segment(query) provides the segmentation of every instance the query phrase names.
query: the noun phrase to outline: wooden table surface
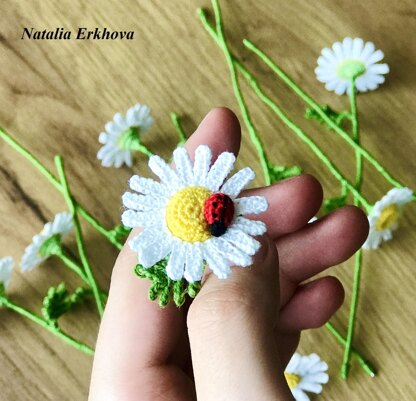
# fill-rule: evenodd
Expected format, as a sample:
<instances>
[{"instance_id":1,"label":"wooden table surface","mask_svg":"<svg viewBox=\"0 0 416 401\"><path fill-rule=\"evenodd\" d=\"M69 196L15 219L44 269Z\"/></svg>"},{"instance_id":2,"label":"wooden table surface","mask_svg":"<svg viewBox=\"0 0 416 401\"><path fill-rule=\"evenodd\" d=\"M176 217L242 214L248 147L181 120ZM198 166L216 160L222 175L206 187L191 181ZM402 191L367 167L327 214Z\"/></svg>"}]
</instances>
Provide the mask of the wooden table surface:
<instances>
[{"instance_id":1,"label":"wooden table surface","mask_svg":"<svg viewBox=\"0 0 416 401\"><path fill-rule=\"evenodd\" d=\"M133 171L147 172L145 159L140 157L134 169L103 169L95 157L98 147L97 136L116 111L124 111L137 101L151 105L156 122L145 143L166 157L175 146L176 136L168 115L173 110L184 116L184 128L190 133L210 108L223 104L239 112L223 54L203 29L195 12L198 6L210 7L209 1L99 1L13 1L0 3L0 123L52 170L54 154L65 155L70 183L79 200L107 226L117 224L120 213L120 197ZM347 145L323 128L303 119L303 103L273 76L240 42L247 37L267 52L317 99L338 109L348 106L347 98L328 93L315 79L313 71L320 49L346 36L369 39L384 51L391 70L386 83L376 92L358 97L363 143L392 173L415 189L416 148L415 133L416 84L415 9L412 0L336 1L229 0L222 2L227 36L234 50L293 118L312 135L349 177L353 178L354 154ZM343 350L325 328L304 333L300 349L304 353L318 352L329 364L331 380L318 400L415 400L415 349L416 319L415 230L416 208L412 204L406 210L402 224L394 239L377 251L366 253L355 345L375 364L380 374L372 380L354 363L349 380L345 383L338 376ZM9 401L38 400L86 400L92 359L74 350L30 322L6 310L0 310L0 399ZM0 256L11 255L18 261L31 238L53 214L67 209L62 196L20 156L0 141ZM301 166L322 181L327 196L335 195L339 187L313 154L243 85L254 119L275 163ZM48 287L65 280L72 289L79 283L58 261L51 260L27 275L15 272L10 290L13 299L37 310ZM23 26L40 29L62 27L73 30L83 26L136 31L132 41L85 41L21 40ZM88 251L100 284L107 288L116 252L101 236L85 225ZM94 345L98 323L93 305L64 317L62 325L74 335ZM332 320L345 334L353 267L350 261L332 270L346 286L347 302ZM390 186L367 164L364 189L369 200L376 201ZM256 155L245 130L240 163L252 165L260 172Z\"/></svg>"}]
</instances>

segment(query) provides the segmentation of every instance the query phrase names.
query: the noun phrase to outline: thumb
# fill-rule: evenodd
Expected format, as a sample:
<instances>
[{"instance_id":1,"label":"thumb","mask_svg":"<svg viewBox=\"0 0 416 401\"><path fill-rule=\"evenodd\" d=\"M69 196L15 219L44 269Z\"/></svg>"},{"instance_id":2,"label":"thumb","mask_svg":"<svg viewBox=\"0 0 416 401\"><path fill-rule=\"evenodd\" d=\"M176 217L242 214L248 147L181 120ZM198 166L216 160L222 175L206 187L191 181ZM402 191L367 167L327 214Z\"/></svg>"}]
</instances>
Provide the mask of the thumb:
<instances>
[{"instance_id":1,"label":"thumb","mask_svg":"<svg viewBox=\"0 0 416 401\"><path fill-rule=\"evenodd\" d=\"M255 258L253 265L249 268L235 268L228 279L220 280L213 274L209 274L200 292L190 307L187 320L195 382L198 399L202 401L221 400L287 400L292 399L284 378L278 355L275 334L279 308L278 260L275 244L266 235L260 238L261 247Z\"/></svg>"}]
</instances>

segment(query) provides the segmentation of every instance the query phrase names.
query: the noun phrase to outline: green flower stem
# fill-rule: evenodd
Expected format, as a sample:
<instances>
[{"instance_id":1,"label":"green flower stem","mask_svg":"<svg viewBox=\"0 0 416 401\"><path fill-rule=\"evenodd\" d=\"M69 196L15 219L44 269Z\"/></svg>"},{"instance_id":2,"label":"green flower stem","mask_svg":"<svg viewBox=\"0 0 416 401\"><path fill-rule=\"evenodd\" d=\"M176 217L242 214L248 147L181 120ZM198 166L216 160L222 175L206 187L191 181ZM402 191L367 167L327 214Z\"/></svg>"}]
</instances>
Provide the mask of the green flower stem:
<instances>
[{"instance_id":1,"label":"green flower stem","mask_svg":"<svg viewBox=\"0 0 416 401\"><path fill-rule=\"evenodd\" d=\"M248 130L250 138L256 149L258 154L265 179L266 186L271 184L271 175L269 169L269 161L262 142L253 123L247 106L244 99L240 86L233 57L226 42L223 30L221 11L217 0L212 0L212 5L215 13L216 29L216 33L213 34L217 42L223 51L230 71L233 90L241 111L243 119ZM198 14L205 28L209 26L204 9L198 9Z\"/></svg>"},{"instance_id":2,"label":"green flower stem","mask_svg":"<svg viewBox=\"0 0 416 401\"><path fill-rule=\"evenodd\" d=\"M94 355L94 349L90 347L84 343L80 341L75 339L64 332L58 327L54 325L50 324L39 316L20 306L13 302L3 295L0 298L0 305L1 305L29 319L40 326L44 328L64 341L68 344L81 351L89 355Z\"/></svg>"},{"instance_id":3,"label":"green flower stem","mask_svg":"<svg viewBox=\"0 0 416 401\"><path fill-rule=\"evenodd\" d=\"M14 149L32 163L32 165L38 169L56 189L63 193L64 189L59 181L40 161L25 148L13 139L4 129L0 128L0 137ZM85 210L81 204L74 200L77 211L88 223L105 237L120 250L123 246L115 237L113 232L104 228L89 212Z\"/></svg>"},{"instance_id":4,"label":"green flower stem","mask_svg":"<svg viewBox=\"0 0 416 401\"><path fill-rule=\"evenodd\" d=\"M72 213L75 229L77 246L83 267L90 286L93 292L97 306L98 312L101 318L104 309L103 302L97 283L91 268L86 254L82 232L77 212L74 201L72 197L64 169L63 160L61 156L55 156L55 163L64 191L64 196L70 211Z\"/></svg>"},{"instance_id":5,"label":"green flower stem","mask_svg":"<svg viewBox=\"0 0 416 401\"><path fill-rule=\"evenodd\" d=\"M154 155L154 153L148 148L143 144L141 142L137 142L137 143L132 144L131 149L139 152L145 155L150 158L150 157Z\"/></svg>"},{"instance_id":6,"label":"green flower stem","mask_svg":"<svg viewBox=\"0 0 416 401\"><path fill-rule=\"evenodd\" d=\"M295 132L300 139L307 144L338 180L344 185L357 197L368 212L371 208L371 206L367 200L356 190L354 186L336 167L329 158L308 135L289 119L285 113L263 92L258 83L253 76L239 60L235 56L231 56L233 63L247 80L260 99L291 129ZM198 13L205 28L219 45L223 46L219 38L207 20L204 10L200 9L199 8ZM260 141L261 147L263 146Z\"/></svg>"},{"instance_id":7,"label":"green flower stem","mask_svg":"<svg viewBox=\"0 0 416 401\"><path fill-rule=\"evenodd\" d=\"M62 249L61 252L55 254L65 265L79 276L82 280L88 284L89 284L89 280L84 271L83 268L76 263L67 255L65 253Z\"/></svg>"},{"instance_id":8,"label":"green flower stem","mask_svg":"<svg viewBox=\"0 0 416 401\"><path fill-rule=\"evenodd\" d=\"M344 380L348 377L350 366L351 352L355 331L355 325L357 313L360 287L362 264L362 249L359 249L355 255L354 276L351 301L348 324L347 336L343 359L341 370L341 376ZM349 95L351 112L352 132L352 139L358 144L360 144L360 137L356 93L355 78L351 78L350 91ZM356 157L356 179L355 186L357 191L361 191L363 172L362 156L356 149L355 153ZM357 205L357 201L355 197L354 204Z\"/></svg>"},{"instance_id":9,"label":"green flower stem","mask_svg":"<svg viewBox=\"0 0 416 401\"><path fill-rule=\"evenodd\" d=\"M351 353L353 357L357 359L358 362L364 371L371 377L375 377L376 373L375 369L371 366L369 362L364 358L352 347L351 349ZM346 340L332 324L332 323L329 322L325 324L325 326L332 335L336 338L339 343L345 347L346 343Z\"/></svg>"},{"instance_id":10,"label":"green flower stem","mask_svg":"<svg viewBox=\"0 0 416 401\"><path fill-rule=\"evenodd\" d=\"M405 185L393 177L377 160L372 154L360 145L356 143L350 135L333 121L329 117L322 109L320 105L308 94L299 87L294 81L261 50L248 40L244 38L243 42L245 46L259 57L266 65L310 107L321 117L323 121L353 147L358 152L373 165L376 170L392 185L399 188L405 187ZM413 200L416 201L416 195L414 192L413 196Z\"/></svg>"},{"instance_id":11,"label":"green flower stem","mask_svg":"<svg viewBox=\"0 0 416 401\"><path fill-rule=\"evenodd\" d=\"M185 132L183 129L181 124L179 115L175 112L172 112L170 115L171 121L175 128L179 137L179 141L177 146L183 146L185 143L187 139Z\"/></svg>"}]
</instances>

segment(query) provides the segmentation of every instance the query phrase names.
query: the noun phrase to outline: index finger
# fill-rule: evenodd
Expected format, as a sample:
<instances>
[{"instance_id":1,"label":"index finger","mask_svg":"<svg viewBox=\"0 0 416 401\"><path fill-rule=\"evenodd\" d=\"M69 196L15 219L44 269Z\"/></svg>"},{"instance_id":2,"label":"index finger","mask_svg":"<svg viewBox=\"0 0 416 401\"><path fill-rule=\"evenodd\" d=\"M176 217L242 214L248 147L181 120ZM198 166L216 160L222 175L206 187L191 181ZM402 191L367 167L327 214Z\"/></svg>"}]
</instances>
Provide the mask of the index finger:
<instances>
[{"instance_id":1,"label":"index finger","mask_svg":"<svg viewBox=\"0 0 416 401\"><path fill-rule=\"evenodd\" d=\"M125 244L117 259L113 271L109 296L98 337L91 384L92 399L108 399L110 393L116 400L122 390L125 400L128 393L134 400L140 390L140 380L138 380L138 372L145 368L164 364L175 349L185 328L185 318L183 312L172 304L162 310L157 303L148 301L149 280L140 280L134 276L133 269L137 262L137 255ZM192 158L197 145L206 144L211 148L214 161L221 152L228 151L238 154L241 136L238 120L232 112L225 108L217 108L210 111L185 145ZM134 236L138 232L130 234Z\"/></svg>"}]
</instances>

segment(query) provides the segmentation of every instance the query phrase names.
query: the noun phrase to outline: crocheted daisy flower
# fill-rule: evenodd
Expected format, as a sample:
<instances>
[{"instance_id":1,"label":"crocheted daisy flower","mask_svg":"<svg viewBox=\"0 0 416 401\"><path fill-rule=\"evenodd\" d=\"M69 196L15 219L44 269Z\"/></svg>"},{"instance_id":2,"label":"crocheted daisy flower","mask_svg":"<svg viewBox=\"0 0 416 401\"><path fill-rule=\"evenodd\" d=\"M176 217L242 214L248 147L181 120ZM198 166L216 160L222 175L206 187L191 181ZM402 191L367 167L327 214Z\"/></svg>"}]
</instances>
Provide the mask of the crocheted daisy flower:
<instances>
[{"instance_id":1,"label":"crocheted daisy flower","mask_svg":"<svg viewBox=\"0 0 416 401\"><path fill-rule=\"evenodd\" d=\"M105 126L105 131L99 135L99 142L105 145L97 152L97 157L101 162L102 166L107 167L113 166L118 168L125 164L130 167L132 166L132 153L134 146L140 139L143 134L150 128L154 121L150 114L150 109L147 105L137 104L128 109L125 118L119 113L115 114L112 121L108 122Z\"/></svg>"},{"instance_id":2,"label":"crocheted daisy flower","mask_svg":"<svg viewBox=\"0 0 416 401\"><path fill-rule=\"evenodd\" d=\"M258 251L260 244L251 236L262 235L267 229L263 222L248 219L243 215L263 213L267 208L267 200L261 196L238 197L243 188L256 176L250 168L244 168L226 180L234 165L235 156L228 152L221 153L210 168L212 155L209 146L201 145L196 150L193 164L185 148L179 147L172 153L176 171L158 156L152 156L149 160L149 167L160 178L160 182L136 176L130 179L130 188L140 194L126 192L123 196L123 204L128 209L122 215L122 221L125 226L133 228L142 227L144 231L129 241L130 248L138 253L138 263L147 269L168 256L166 271L169 278L176 281L184 278L191 283L201 280L205 262L218 278L225 279L231 272L230 266L235 265L243 267L248 266L252 263L252 256Z\"/></svg>"},{"instance_id":3,"label":"crocheted daisy flower","mask_svg":"<svg viewBox=\"0 0 416 401\"><path fill-rule=\"evenodd\" d=\"M392 239L392 232L397 228L403 206L411 201L413 193L409 188L393 188L380 200L374 205L368 217L370 228L368 237L362 248L365 249L377 249L383 241L387 241Z\"/></svg>"},{"instance_id":4,"label":"crocheted daisy flower","mask_svg":"<svg viewBox=\"0 0 416 401\"><path fill-rule=\"evenodd\" d=\"M3 286L3 290L6 290L10 284L12 272L14 264L12 257L9 257L11 256L0 259L0 293L1 291L1 286Z\"/></svg>"},{"instance_id":5,"label":"crocheted daisy flower","mask_svg":"<svg viewBox=\"0 0 416 401\"><path fill-rule=\"evenodd\" d=\"M340 95L350 91L350 83L352 78L355 78L356 89L360 92L365 92L370 90L374 90L385 81L384 74L389 73L389 68L387 64L378 63L383 59L384 55L381 50L375 50L375 45L371 42L365 42L360 38L352 39L348 37L341 42L337 42L332 45L332 49L326 48L322 49L321 56L317 59L318 66L315 71L318 80L325 84L326 89Z\"/></svg>"},{"instance_id":6,"label":"crocheted daisy flower","mask_svg":"<svg viewBox=\"0 0 416 401\"><path fill-rule=\"evenodd\" d=\"M302 356L297 353L295 353L288 364L284 373L290 389L296 401L308 401L310 400L305 391L319 394L322 390L322 384L328 383L329 377L326 372L328 369L328 365L323 361L320 358L317 354L311 354L307 356Z\"/></svg>"},{"instance_id":7,"label":"crocheted daisy flower","mask_svg":"<svg viewBox=\"0 0 416 401\"><path fill-rule=\"evenodd\" d=\"M39 265L51 255L53 254L56 247L60 247L62 238L68 234L73 229L73 219L71 214L66 212L55 215L53 222L49 222L45 224L43 230L38 234L33 237L32 242L25 250L24 254L21 261L21 271L30 271Z\"/></svg>"}]
</instances>

